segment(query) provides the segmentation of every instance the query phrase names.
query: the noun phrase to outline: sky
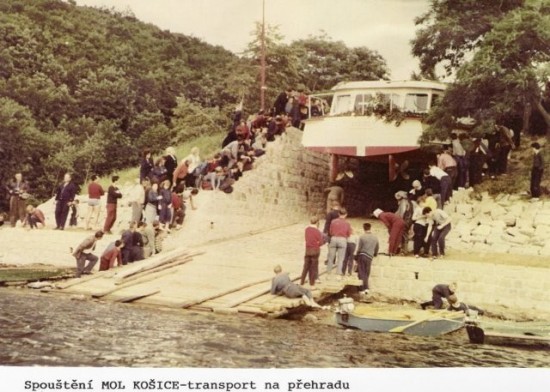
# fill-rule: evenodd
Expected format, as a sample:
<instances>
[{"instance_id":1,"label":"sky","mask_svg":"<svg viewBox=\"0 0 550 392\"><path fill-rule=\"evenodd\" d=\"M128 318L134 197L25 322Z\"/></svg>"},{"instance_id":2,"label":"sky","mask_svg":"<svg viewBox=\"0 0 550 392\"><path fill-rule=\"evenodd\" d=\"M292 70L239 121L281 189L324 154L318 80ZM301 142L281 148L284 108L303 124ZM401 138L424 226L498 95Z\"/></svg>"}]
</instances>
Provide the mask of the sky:
<instances>
[{"instance_id":1,"label":"sky","mask_svg":"<svg viewBox=\"0 0 550 392\"><path fill-rule=\"evenodd\" d=\"M265 15L267 24L278 25L286 43L325 31L332 39L343 42L349 47L365 46L380 53L385 59L391 72L391 78L395 80L409 79L412 72L418 70L418 61L411 56L410 40L415 36L414 18L429 10L429 0L76 0L77 5L114 7L119 10L131 10L139 20L154 24L162 29L193 36L215 45L220 45L235 53L241 53L251 39L255 21L262 21L262 1L265 1Z\"/></svg>"}]
</instances>

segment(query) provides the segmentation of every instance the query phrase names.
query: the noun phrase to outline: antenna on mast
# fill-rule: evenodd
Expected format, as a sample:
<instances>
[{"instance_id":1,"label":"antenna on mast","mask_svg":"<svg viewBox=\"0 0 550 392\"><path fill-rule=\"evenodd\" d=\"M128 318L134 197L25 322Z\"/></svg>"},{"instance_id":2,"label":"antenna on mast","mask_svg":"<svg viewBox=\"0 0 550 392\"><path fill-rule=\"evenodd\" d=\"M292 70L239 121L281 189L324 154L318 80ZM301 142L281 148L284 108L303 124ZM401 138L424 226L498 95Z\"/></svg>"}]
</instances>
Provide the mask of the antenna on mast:
<instances>
[{"instance_id":1,"label":"antenna on mast","mask_svg":"<svg viewBox=\"0 0 550 392\"><path fill-rule=\"evenodd\" d=\"M261 53L260 88L260 97L261 111L265 110L265 92L266 88L267 88L265 84L266 80L266 74L265 37L265 0L262 0L262 16L261 39Z\"/></svg>"}]
</instances>

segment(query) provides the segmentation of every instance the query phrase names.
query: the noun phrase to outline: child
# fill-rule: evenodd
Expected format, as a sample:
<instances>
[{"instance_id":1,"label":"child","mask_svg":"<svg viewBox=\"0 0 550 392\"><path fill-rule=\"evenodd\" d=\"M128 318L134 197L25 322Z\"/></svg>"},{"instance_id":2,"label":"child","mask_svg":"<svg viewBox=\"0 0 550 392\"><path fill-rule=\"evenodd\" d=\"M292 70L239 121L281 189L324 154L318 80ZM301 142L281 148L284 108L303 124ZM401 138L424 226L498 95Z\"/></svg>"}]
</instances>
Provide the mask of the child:
<instances>
[{"instance_id":1,"label":"child","mask_svg":"<svg viewBox=\"0 0 550 392\"><path fill-rule=\"evenodd\" d=\"M39 209L29 204L26 208L27 215L26 220L24 223L24 227L28 222L30 229L37 228L38 228L37 223L41 224L43 229L45 226L45 217L42 211Z\"/></svg>"},{"instance_id":2,"label":"child","mask_svg":"<svg viewBox=\"0 0 550 392\"><path fill-rule=\"evenodd\" d=\"M171 225L172 228L176 228L176 231L180 229L184 219L185 215L185 211L181 193L177 193L177 188L172 191L172 201L173 215Z\"/></svg>"},{"instance_id":3,"label":"child","mask_svg":"<svg viewBox=\"0 0 550 392\"><path fill-rule=\"evenodd\" d=\"M75 227L78 225L79 209L79 201L80 200L76 199L71 203L71 213L69 225L71 227Z\"/></svg>"}]
</instances>

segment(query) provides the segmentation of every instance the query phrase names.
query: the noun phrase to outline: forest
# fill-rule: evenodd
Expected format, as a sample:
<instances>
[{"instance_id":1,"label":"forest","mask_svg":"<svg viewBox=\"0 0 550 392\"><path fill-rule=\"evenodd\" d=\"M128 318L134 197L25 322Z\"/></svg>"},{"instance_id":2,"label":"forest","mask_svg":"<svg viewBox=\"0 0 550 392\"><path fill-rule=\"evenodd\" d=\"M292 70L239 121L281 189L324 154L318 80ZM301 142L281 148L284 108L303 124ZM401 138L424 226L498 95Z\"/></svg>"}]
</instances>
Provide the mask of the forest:
<instances>
[{"instance_id":1,"label":"forest","mask_svg":"<svg viewBox=\"0 0 550 392\"><path fill-rule=\"evenodd\" d=\"M31 183L33 197L38 201L51 197L56 185L67 171L71 171L76 182L81 186L93 174L104 175L136 164L143 147L158 153L167 146L201 135L224 133L229 129L234 106L243 100L246 115L259 110L259 58L258 23L251 21L251 41L246 53L237 56L221 47L211 45L196 38L170 32L139 21L128 11L121 12L114 9L79 7L73 1L47 0L3 0L0 4L0 152L0 183L5 184L18 171ZM276 95L288 86L310 91L328 89L341 80L389 78L386 62L379 54L366 48L351 48L322 34L285 44L276 27L269 26L267 34L267 104L271 105ZM0 207L6 207L5 188L0 188Z\"/></svg>"}]
</instances>

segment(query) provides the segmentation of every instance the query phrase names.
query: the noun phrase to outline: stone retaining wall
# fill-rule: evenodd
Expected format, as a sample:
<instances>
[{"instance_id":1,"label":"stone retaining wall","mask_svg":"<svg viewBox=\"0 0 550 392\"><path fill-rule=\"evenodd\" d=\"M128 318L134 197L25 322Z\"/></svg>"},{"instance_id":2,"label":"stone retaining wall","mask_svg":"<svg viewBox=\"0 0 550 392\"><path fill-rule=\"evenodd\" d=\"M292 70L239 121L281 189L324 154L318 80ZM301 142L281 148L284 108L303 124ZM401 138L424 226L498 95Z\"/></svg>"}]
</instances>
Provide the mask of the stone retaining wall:
<instances>
[{"instance_id":1,"label":"stone retaining wall","mask_svg":"<svg viewBox=\"0 0 550 392\"><path fill-rule=\"evenodd\" d=\"M370 285L373 291L386 295L420 302L431 299L431 289L435 284L457 282L458 286L457 295L460 301L490 310L496 306L503 306L511 309L527 311L550 312L550 303L547 298L550 291L550 268L538 268L474 262L444 260L429 261L425 259L380 256L374 260L371 274Z\"/></svg>"},{"instance_id":2,"label":"stone retaining wall","mask_svg":"<svg viewBox=\"0 0 550 392\"><path fill-rule=\"evenodd\" d=\"M209 203L208 209L213 213L229 211L239 219L243 217L253 217L261 226L268 227L300 221L308 222L308 216L314 213L324 216L325 202L324 189L328 186L329 174L329 156L305 150L301 143L302 132L294 128L290 128L274 142L268 143L266 153L256 161L253 169L247 172L233 185L234 191L230 194L223 194L216 198L217 203Z\"/></svg>"},{"instance_id":3,"label":"stone retaining wall","mask_svg":"<svg viewBox=\"0 0 550 392\"><path fill-rule=\"evenodd\" d=\"M473 188L455 191L451 203L443 208L451 215L453 227L447 238L449 247L463 250L467 248L479 252L506 253L550 257L550 202L541 200L532 202L524 199L518 195L507 195L503 194L493 197L486 193L481 194L481 200L472 199Z\"/></svg>"}]
</instances>

